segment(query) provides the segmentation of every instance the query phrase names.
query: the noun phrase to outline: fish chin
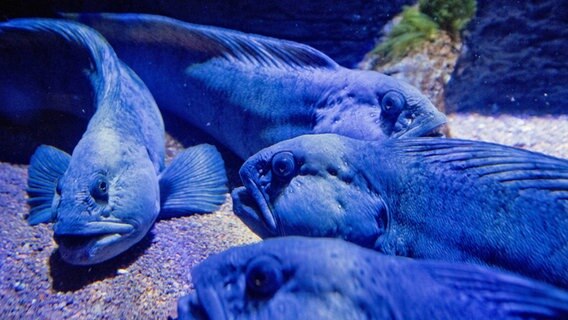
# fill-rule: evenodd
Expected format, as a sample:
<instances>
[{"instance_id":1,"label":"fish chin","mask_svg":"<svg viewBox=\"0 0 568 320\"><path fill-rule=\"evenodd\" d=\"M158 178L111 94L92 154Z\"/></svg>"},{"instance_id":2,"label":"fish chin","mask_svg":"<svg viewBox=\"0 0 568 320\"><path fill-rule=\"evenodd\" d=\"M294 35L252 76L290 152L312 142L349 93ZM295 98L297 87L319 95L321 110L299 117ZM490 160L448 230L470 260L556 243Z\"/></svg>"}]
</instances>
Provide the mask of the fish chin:
<instances>
[{"instance_id":1,"label":"fish chin","mask_svg":"<svg viewBox=\"0 0 568 320\"><path fill-rule=\"evenodd\" d=\"M248 226L251 230L262 238L272 237L275 236L275 232L264 222L262 217L268 214L272 217L272 213L263 213L257 201L265 202L264 197L259 198L250 193L246 187L240 187L235 189L234 189L231 195L233 200L233 208L235 213L243 223Z\"/></svg>"}]
</instances>

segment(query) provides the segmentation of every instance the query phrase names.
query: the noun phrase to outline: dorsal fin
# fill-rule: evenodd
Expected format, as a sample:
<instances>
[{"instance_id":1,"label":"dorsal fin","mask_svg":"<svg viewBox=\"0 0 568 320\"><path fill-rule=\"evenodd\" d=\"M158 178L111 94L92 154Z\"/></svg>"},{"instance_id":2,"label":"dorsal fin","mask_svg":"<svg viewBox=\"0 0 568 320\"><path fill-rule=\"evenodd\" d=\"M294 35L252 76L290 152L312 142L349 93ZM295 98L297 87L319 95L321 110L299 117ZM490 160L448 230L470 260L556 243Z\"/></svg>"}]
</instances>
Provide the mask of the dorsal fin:
<instances>
[{"instance_id":1,"label":"dorsal fin","mask_svg":"<svg viewBox=\"0 0 568 320\"><path fill-rule=\"evenodd\" d=\"M463 295L468 296L477 301L482 301L488 305L502 306L495 309L502 309L508 317L542 319L565 319L568 315L568 294L552 286L508 273L492 271L483 267L464 264L455 264L435 262L425 262L423 269L428 271L432 277L442 284L455 289ZM428 267L432 263L432 267Z\"/></svg>"},{"instance_id":2,"label":"dorsal fin","mask_svg":"<svg viewBox=\"0 0 568 320\"><path fill-rule=\"evenodd\" d=\"M420 138L416 139L397 139L394 147L408 155L420 157L426 162L446 163L451 169L460 171L476 176L480 179L490 179L501 183L510 184L520 189L535 189L548 192L552 197L561 200L568 200L568 161L529 151L491 143L453 139L429 138Z\"/></svg>"},{"instance_id":3,"label":"dorsal fin","mask_svg":"<svg viewBox=\"0 0 568 320\"><path fill-rule=\"evenodd\" d=\"M160 16L143 14L106 14L63 14L64 17L77 20L98 30L114 45L117 40L123 43L150 45L155 48L182 49L190 56L198 56L198 62L203 62L213 58L223 58L233 63L239 63L256 67L281 68L285 69L318 68L334 69L340 66L326 55L309 46L290 41L276 39L258 35L253 35L221 28L191 24L170 18Z\"/></svg>"}]
</instances>

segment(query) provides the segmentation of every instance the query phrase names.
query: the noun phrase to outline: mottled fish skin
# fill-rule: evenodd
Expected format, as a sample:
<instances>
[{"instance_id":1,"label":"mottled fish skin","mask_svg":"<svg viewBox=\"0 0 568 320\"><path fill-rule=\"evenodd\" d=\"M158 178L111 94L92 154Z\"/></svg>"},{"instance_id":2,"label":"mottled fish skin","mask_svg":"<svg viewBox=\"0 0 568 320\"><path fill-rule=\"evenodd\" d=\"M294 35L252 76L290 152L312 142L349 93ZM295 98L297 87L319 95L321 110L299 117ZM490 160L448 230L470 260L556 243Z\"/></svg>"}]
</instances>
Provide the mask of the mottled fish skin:
<instances>
[{"instance_id":1,"label":"mottled fish skin","mask_svg":"<svg viewBox=\"0 0 568 320\"><path fill-rule=\"evenodd\" d=\"M125 251L145 236L172 194L165 192L160 188L170 182L163 178L168 171L164 166L165 144L164 124L158 108L152 96L140 78L118 59L109 44L94 30L74 22L45 19L17 19L0 24L0 79L2 112L10 116L32 117L41 108L53 108L90 118L88 128L70 155L53 147L40 146L32 158L29 171L30 224L54 221L54 237L59 246L58 250L64 260L77 265L95 264L109 259ZM221 166L221 175L226 174Z\"/></svg>"},{"instance_id":2,"label":"mottled fish skin","mask_svg":"<svg viewBox=\"0 0 568 320\"><path fill-rule=\"evenodd\" d=\"M494 266L529 276L568 289L568 161L524 150L483 142L436 138L391 139L382 143L356 140L332 134L322 135L307 135L282 142L261 151L247 160L239 171L244 185L232 192L234 212L255 232L262 237L297 235L321 237L338 237L392 255L466 262Z\"/></svg>"},{"instance_id":3,"label":"mottled fish skin","mask_svg":"<svg viewBox=\"0 0 568 320\"><path fill-rule=\"evenodd\" d=\"M196 292L178 300L178 320L201 319L376 319L561 319L568 316L568 293L543 283L484 267L459 263L419 260L389 256L337 239L290 237L282 237L251 245L233 248L208 258L191 271Z\"/></svg>"},{"instance_id":4,"label":"mottled fish skin","mask_svg":"<svg viewBox=\"0 0 568 320\"><path fill-rule=\"evenodd\" d=\"M103 34L113 46L120 58L136 71L148 86L160 106L204 131L244 159L261 149L282 140L309 133L335 133L359 139L382 140L391 137L411 137L435 134L446 121L445 116L436 109L429 100L416 89L408 84L377 72L346 69L315 49L302 44L218 28L191 24L164 17L140 14L83 14L67 16L93 27Z\"/></svg>"}]
</instances>

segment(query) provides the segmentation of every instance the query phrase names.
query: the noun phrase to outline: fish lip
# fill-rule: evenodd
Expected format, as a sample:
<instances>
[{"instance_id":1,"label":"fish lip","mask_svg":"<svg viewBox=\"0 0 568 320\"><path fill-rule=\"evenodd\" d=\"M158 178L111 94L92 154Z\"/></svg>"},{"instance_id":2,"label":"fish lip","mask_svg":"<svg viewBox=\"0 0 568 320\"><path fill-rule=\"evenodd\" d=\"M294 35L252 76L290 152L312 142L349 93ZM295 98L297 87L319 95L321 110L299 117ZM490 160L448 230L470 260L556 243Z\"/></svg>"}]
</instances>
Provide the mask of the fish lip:
<instances>
[{"instance_id":1,"label":"fish lip","mask_svg":"<svg viewBox=\"0 0 568 320\"><path fill-rule=\"evenodd\" d=\"M196 298L192 298L190 302L192 305L197 307L204 311L208 318L218 320L224 320L228 319L228 317L222 301L217 293L214 288L208 287L203 288L196 288Z\"/></svg>"},{"instance_id":2,"label":"fish lip","mask_svg":"<svg viewBox=\"0 0 568 320\"><path fill-rule=\"evenodd\" d=\"M443 127L447 124L447 119L443 113L437 112L429 117L415 123L410 129L393 134L394 138L423 137L433 133L441 132ZM422 124L426 123L426 125Z\"/></svg>"},{"instance_id":3,"label":"fish lip","mask_svg":"<svg viewBox=\"0 0 568 320\"><path fill-rule=\"evenodd\" d=\"M256 201L249 192L246 187L239 187L234 189L231 195L233 202L233 208L234 212L244 224L248 226L251 230L262 238L266 238L274 235L267 227L261 217L260 209Z\"/></svg>"},{"instance_id":4,"label":"fish lip","mask_svg":"<svg viewBox=\"0 0 568 320\"><path fill-rule=\"evenodd\" d=\"M247 206L254 210L257 215L262 220L265 225L271 232L275 233L277 229L276 221L268 202L264 195L251 177L245 177L241 175L244 186L244 190L248 193L247 195L251 196L255 202L256 208L252 206ZM240 198L241 194L239 193L234 193ZM246 197L243 198L246 202Z\"/></svg>"},{"instance_id":5,"label":"fish lip","mask_svg":"<svg viewBox=\"0 0 568 320\"><path fill-rule=\"evenodd\" d=\"M58 245L62 255L67 262L78 265L86 265L93 264L93 258L97 253L99 248L106 247L113 244L122 239L131 235L135 232L135 226L125 223L96 221L80 224L54 224L54 240ZM88 256L86 260L82 258ZM100 263L106 259L99 261Z\"/></svg>"},{"instance_id":6,"label":"fish lip","mask_svg":"<svg viewBox=\"0 0 568 320\"><path fill-rule=\"evenodd\" d=\"M134 231L135 227L131 224L119 222L101 221L93 221L93 222L70 224L56 223L53 228L54 228L54 236L83 236L88 237L115 234L128 234Z\"/></svg>"},{"instance_id":7,"label":"fish lip","mask_svg":"<svg viewBox=\"0 0 568 320\"><path fill-rule=\"evenodd\" d=\"M178 319L184 319L188 318L195 319L210 319L204 306L200 303L197 292L195 291L187 295L182 297L178 299Z\"/></svg>"}]
</instances>

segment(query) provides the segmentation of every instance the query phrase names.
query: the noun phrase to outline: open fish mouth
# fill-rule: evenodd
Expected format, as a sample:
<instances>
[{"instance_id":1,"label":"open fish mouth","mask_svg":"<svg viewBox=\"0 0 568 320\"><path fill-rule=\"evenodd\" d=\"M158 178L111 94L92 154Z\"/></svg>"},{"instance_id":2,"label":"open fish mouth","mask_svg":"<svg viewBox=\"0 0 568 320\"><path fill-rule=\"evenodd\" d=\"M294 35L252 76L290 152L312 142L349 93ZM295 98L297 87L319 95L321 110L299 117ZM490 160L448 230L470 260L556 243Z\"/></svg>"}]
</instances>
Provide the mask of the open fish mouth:
<instances>
[{"instance_id":1,"label":"open fish mouth","mask_svg":"<svg viewBox=\"0 0 568 320\"><path fill-rule=\"evenodd\" d=\"M276 222L266 200L258 188L251 181L248 186L240 187L234 189L231 195L233 200L233 208L236 215L254 232L263 238L268 237L275 234L276 230Z\"/></svg>"}]
</instances>

